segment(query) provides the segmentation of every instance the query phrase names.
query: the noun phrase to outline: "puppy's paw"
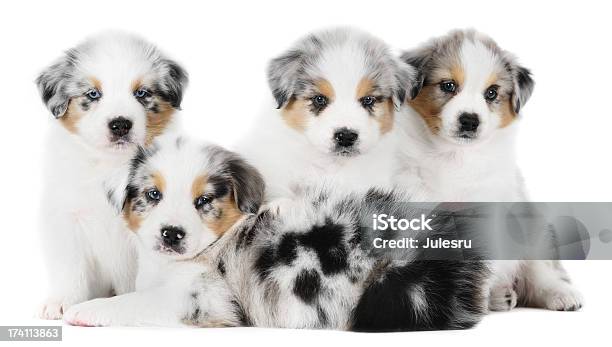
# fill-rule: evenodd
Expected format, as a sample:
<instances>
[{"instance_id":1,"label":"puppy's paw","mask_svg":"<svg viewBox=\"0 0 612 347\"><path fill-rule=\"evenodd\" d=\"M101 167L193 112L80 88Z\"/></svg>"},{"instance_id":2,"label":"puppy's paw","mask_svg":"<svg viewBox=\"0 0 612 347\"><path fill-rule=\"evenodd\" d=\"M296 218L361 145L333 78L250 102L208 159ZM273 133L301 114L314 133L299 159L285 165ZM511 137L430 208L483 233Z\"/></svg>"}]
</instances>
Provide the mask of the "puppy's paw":
<instances>
[{"instance_id":1,"label":"puppy's paw","mask_svg":"<svg viewBox=\"0 0 612 347\"><path fill-rule=\"evenodd\" d=\"M544 301L545 307L550 310L563 311L576 311L581 309L583 305L583 300L582 296L579 291L572 286L567 284L556 288L552 289L546 292L547 293Z\"/></svg>"},{"instance_id":2,"label":"puppy's paw","mask_svg":"<svg viewBox=\"0 0 612 347\"><path fill-rule=\"evenodd\" d=\"M112 305L107 302L108 299L95 299L71 307L65 312L63 318L65 322L71 325L89 327L96 327L116 325L120 320L121 311L115 309Z\"/></svg>"},{"instance_id":3,"label":"puppy's paw","mask_svg":"<svg viewBox=\"0 0 612 347\"><path fill-rule=\"evenodd\" d=\"M59 300L49 299L43 303L39 309L38 316L39 318L47 320L57 320L62 319L64 311L63 303Z\"/></svg>"},{"instance_id":4,"label":"puppy's paw","mask_svg":"<svg viewBox=\"0 0 612 347\"><path fill-rule=\"evenodd\" d=\"M518 296L515 290L510 286L498 286L490 289L489 304L489 311L507 311L511 310L517 306L517 300Z\"/></svg>"}]
</instances>

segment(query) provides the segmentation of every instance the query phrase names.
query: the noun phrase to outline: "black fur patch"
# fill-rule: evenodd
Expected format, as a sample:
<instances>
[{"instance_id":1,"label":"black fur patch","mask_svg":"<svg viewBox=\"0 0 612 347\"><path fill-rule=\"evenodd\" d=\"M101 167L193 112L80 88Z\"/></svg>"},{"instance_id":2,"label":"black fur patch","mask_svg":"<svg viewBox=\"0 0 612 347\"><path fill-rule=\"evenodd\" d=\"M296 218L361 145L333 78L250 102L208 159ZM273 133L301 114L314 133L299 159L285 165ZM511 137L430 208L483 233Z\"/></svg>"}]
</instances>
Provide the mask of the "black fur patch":
<instances>
[{"instance_id":1,"label":"black fur patch","mask_svg":"<svg viewBox=\"0 0 612 347\"><path fill-rule=\"evenodd\" d=\"M217 268L219 272L222 276L225 276L226 273L226 269L225 264L223 260L220 260L217 265Z\"/></svg>"},{"instance_id":2,"label":"black fur patch","mask_svg":"<svg viewBox=\"0 0 612 347\"><path fill-rule=\"evenodd\" d=\"M291 233L292 234L287 234L283 235L279 244L278 249L278 257L281 262L286 265L291 265L297 257L297 251L298 241L296 238L295 234Z\"/></svg>"},{"instance_id":3,"label":"black fur patch","mask_svg":"<svg viewBox=\"0 0 612 347\"><path fill-rule=\"evenodd\" d=\"M259 276L260 280L265 280L268 276L273 267L277 264L274 247L270 246L263 249L260 253L254 265L255 269Z\"/></svg>"},{"instance_id":4,"label":"black fur patch","mask_svg":"<svg viewBox=\"0 0 612 347\"><path fill-rule=\"evenodd\" d=\"M234 312L238 318L240 322L240 326L248 327L253 325L250 319L246 313L242 306L238 301L234 300L233 299L232 304L234 308Z\"/></svg>"},{"instance_id":5,"label":"black fur patch","mask_svg":"<svg viewBox=\"0 0 612 347\"><path fill-rule=\"evenodd\" d=\"M463 329L473 326L483 314L481 304L481 290L482 276L486 272L484 262L421 261L399 267L393 266L388 268L366 288L353 313L352 330L377 332L392 331ZM417 290L425 306L417 306L410 295ZM419 307L424 311L419 311Z\"/></svg>"},{"instance_id":6,"label":"black fur patch","mask_svg":"<svg viewBox=\"0 0 612 347\"><path fill-rule=\"evenodd\" d=\"M311 304L314 302L321 290L321 279L319 273L313 269L308 270L302 270L296 277L294 282L293 293L306 303Z\"/></svg>"},{"instance_id":7,"label":"black fur patch","mask_svg":"<svg viewBox=\"0 0 612 347\"><path fill-rule=\"evenodd\" d=\"M345 233L344 226L334 223L331 219L327 219L324 224L313 226L307 233L295 233L289 232L284 234L278 244L274 245L270 245L262 249L256 262L255 267L259 275L261 280L264 280L275 266L282 265L291 265L298 255L298 247L313 249L320 263L321 269L324 275L328 276L340 273L347 270L348 266L347 260L348 252L345 240Z\"/></svg>"},{"instance_id":8,"label":"black fur patch","mask_svg":"<svg viewBox=\"0 0 612 347\"><path fill-rule=\"evenodd\" d=\"M335 223L329 219L322 226L314 226L309 233L304 234L299 237L300 243L304 246L314 249L320 261L322 270L325 275L332 275L340 272L346 270L348 266L347 261L347 250L344 241L344 226Z\"/></svg>"}]
</instances>

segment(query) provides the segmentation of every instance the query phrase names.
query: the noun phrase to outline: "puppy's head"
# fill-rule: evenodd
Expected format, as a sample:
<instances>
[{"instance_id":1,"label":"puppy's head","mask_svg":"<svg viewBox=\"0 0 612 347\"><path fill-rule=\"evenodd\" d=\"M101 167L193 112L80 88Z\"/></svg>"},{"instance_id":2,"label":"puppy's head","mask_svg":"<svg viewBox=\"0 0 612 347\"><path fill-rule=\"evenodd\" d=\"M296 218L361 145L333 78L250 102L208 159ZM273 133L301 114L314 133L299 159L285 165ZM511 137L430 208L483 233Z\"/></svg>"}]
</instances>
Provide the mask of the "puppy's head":
<instances>
[{"instance_id":1,"label":"puppy's head","mask_svg":"<svg viewBox=\"0 0 612 347\"><path fill-rule=\"evenodd\" d=\"M356 155L367 151L377 143L383 135L392 129L395 108L404 102L407 93L411 93L415 79L414 69L393 57L385 43L364 33L348 29L335 29L310 35L298 42L293 48L271 61L268 70L269 83L283 118L287 125L305 136L312 146L326 154L345 156Z\"/></svg>"},{"instance_id":2,"label":"puppy's head","mask_svg":"<svg viewBox=\"0 0 612 347\"><path fill-rule=\"evenodd\" d=\"M107 33L88 40L76 47L67 51L60 59L41 73L36 81L43 101L58 121L70 132L92 147L99 150L124 150L149 143L158 135L162 133L172 119L174 111L180 107L183 93L187 80L186 72L176 63L162 55L156 47L136 37L120 33Z\"/></svg>"},{"instance_id":3,"label":"puppy's head","mask_svg":"<svg viewBox=\"0 0 612 347\"><path fill-rule=\"evenodd\" d=\"M498 129L506 127L516 119L522 106L527 102L533 89L534 83L528 70L518 64L513 56L499 48L497 44L489 38L477 32L469 30L452 32L446 36L432 40L420 48L402 54L401 59L416 68L420 74L421 88L416 98L409 103L424 119L432 135L436 138L455 144L462 144L482 142L492 137Z\"/></svg>"},{"instance_id":4,"label":"puppy's head","mask_svg":"<svg viewBox=\"0 0 612 347\"><path fill-rule=\"evenodd\" d=\"M123 207L123 215L129 228L136 233L146 248L173 259L189 259L200 252L230 229L243 215L256 212L263 200L264 188L263 180L257 171L237 155L219 147L211 145L202 146L181 138L165 138L147 149L140 149L132 164L129 182Z\"/></svg>"}]
</instances>

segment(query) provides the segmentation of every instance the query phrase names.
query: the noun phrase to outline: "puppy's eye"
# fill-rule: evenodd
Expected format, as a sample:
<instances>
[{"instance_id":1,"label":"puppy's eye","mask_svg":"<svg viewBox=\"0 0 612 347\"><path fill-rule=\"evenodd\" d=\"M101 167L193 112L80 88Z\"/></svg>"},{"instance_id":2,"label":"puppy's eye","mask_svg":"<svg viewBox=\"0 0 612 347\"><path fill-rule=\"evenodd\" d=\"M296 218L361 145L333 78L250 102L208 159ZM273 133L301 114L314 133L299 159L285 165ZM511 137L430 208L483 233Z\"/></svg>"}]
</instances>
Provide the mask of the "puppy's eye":
<instances>
[{"instance_id":1,"label":"puppy's eye","mask_svg":"<svg viewBox=\"0 0 612 347\"><path fill-rule=\"evenodd\" d=\"M162 198L162 194L159 190L155 189L151 189L146 192L146 197L151 201L156 202L161 200Z\"/></svg>"},{"instance_id":2,"label":"puppy's eye","mask_svg":"<svg viewBox=\"0 0 612 347\"><path fill-rule=\"evenodd\" d=\"M361 105L367 108L371 108L376 102L377 101L376 97L372 96L366 96L362 98L361 99Z\"/></svg>"},{"instance_id":3,"label":"puppy's eye","mask_svg":"<svg viewBox=\"0 0 612 347\"><path fill-rule=\"evenodd\" d=\"M490 86L486 91L484 96L487 101L493 101L497 98L498 94L498 87L496 86Z\"/></svg>"},{"instance_id":4,"label":"puppy's eye","mask_svg":"<svg viewBox=\"0 0 612 347\"><path fill-rule=\"evenodd\" d=\"M137 98L145 98L151 96L151 94L148 90L143 88L139 88L134 92L134 96Z\"/></svg>"},{"instance_id":5,"label":"puppy's eye","mask_svg":"<svg viewBox=\"0 0 612 347\"><path fill-rule=\"evenodd\" d=\"M197 210L208 204L212 202L212 198L208 196L203 195L199 197L193 202Z\"/></svg>"},{"instance_id":6,"label":"puppy's eye","mask_svg":"<svg viewBox=\"0 0 612 347\"><path fill-rule=\"evenodd\" d=\"M89 90L85 95L91 100L95 100L101 98L102 95L100 91L94 88L94 89Z\"/></svg>"},{"instance_id":7,"label":"puppy's eye","mask_svg":"<svg viewBox=\"0 0 612 347\"><path fill-rule=\"evenodd\" d=\"M446 93L453 93L455 92L457 87L455 82L453 81L442 81L440 85L441 90Z\"/></svg>"},{"instance_id":8,"label":"puppy's eye","mask_svg":"<svg viewBox=\"0 0 612 347\"><path fill-rule=\"evenodd\" d=\"M312 98L312 102L315 107L320 108L324 107L327 105L328 101L327 97L326 97L323 95L317 95Z\"/></svg>"}]
</instances>

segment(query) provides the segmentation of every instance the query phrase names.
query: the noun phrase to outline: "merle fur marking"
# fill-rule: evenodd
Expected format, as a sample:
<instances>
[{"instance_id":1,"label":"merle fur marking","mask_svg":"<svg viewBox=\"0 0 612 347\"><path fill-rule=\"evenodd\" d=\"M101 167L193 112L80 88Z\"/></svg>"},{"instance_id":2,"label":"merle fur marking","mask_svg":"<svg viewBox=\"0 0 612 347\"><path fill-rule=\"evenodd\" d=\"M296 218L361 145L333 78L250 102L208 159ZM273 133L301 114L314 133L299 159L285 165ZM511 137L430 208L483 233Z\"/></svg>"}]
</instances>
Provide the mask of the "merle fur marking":
<instances>
[{"instance_id":1,"label":"merle fur marking","mask_svg":"<svg viewBox=\"0 0 612 347\"><path fill-rule=\"evenodd\" d=\"M96 46L94 41L87 41L69 50L54 63L41 72L36 79L36 83L43 101L56 119L63 116L67 110L71 99L82 96L92 87L87 79L91 76L83 76L79 71L79 64L88 59L91 52ZM147 52L145 59L149 60L160 79L149 88L153 93L176 109L180 109L183 94L188 82L188 74L178 63L163 56L156 47L140 39L133 38L133 45L141 47L143 52ZM86 110L90 103L86 103L82 108Z\"/></svg>"},{"instance_id":2,"label":"merle fur marking","mask_svg":"<svg viewBox=\"0 0 612 347\"><path fill-rule=\"evenodd\" d=\"M312 304L321 290L321 277L317 271L313 269L307 270L302 270L297 276L294 281L293 293L305 302L305 303Z\"/></svg>"},{"instance_id":3,"label":"merle fur marking","mask_svg":"<svg viewBox=\"0 0 612 347\"><path fill-rule=\"evenodd\" d=\"M518 114L523 105L527 102L533 91L535 82L531 77L531 72L527 69L519 65L514 56L510 53L500 48L494 41L487 37L481 36L474 30L456 30L441 38L434 39L419 48L402 53L401 60L417 69L418 76L411 93L414 99L418 94L423 86L437 83L437 81L432 81L431 76L433 71L440 68L457 59L456 53L461 51L461 46L464 41L479 42L487 47L497 59L512 81L511 100L514 112Z\"/></svg>"},{"instance_id":4,"label":"merle fur marking","mask_svg":"<svg viewBox=\"0 0 612 347\"><path fill-rule=\"evenodd\" d=\"M413 90L415 74L411 68L392 56L384 42L365 34L356 36L348 29L337 29L311 34L300 40L289 50L270 62L267 71L269 85L279 109L283 107L292 99L297 97L314 84L320 76L315 72L318 62L328 49L335 47L357 37L357 44L366 53L367 65L369 69L364 75L376 81L384 98L392 98L397 110L405 100L408 92ZM409 95L415 94L411 91Z\"/></svg>"},{"instance_id":5,"label":"merle fur marking","mask_svg":"<svg viewBox=\"0 0 612 347\"><path fill-rule=\"evenodd\" d=\"M484 284L488 272L484 263L477 261L426 261L428 253L417 250L401 261L367 247L376 233L370 227L372 211L389 212L399 218L409 218L421 213L406 206L401 195L379 190L373 190L361 195L342 195L326 193L323 201L317 192L305 193L309 202L296 208L309 210L303 231L287 227L282 213L272 213L267 209L249 218L231 234L226 235L228 242L221 254L225 271L224 278L232 285L241 308L248 313L249 323L255 326L284 326L283 316L291 313L295 298L304 303L299 309L304 321L296 327L315 328L347 328L357 331L400 331L468 328L476 324L486 311ZM455 234L453 228L469 229L470 225L449 222L450 216L434 226L433 235ZM475 253L467 255L469 259L479 259ZM318 216L320 222L313 222L312 215Z\"/></svg>"}]
</instances>

